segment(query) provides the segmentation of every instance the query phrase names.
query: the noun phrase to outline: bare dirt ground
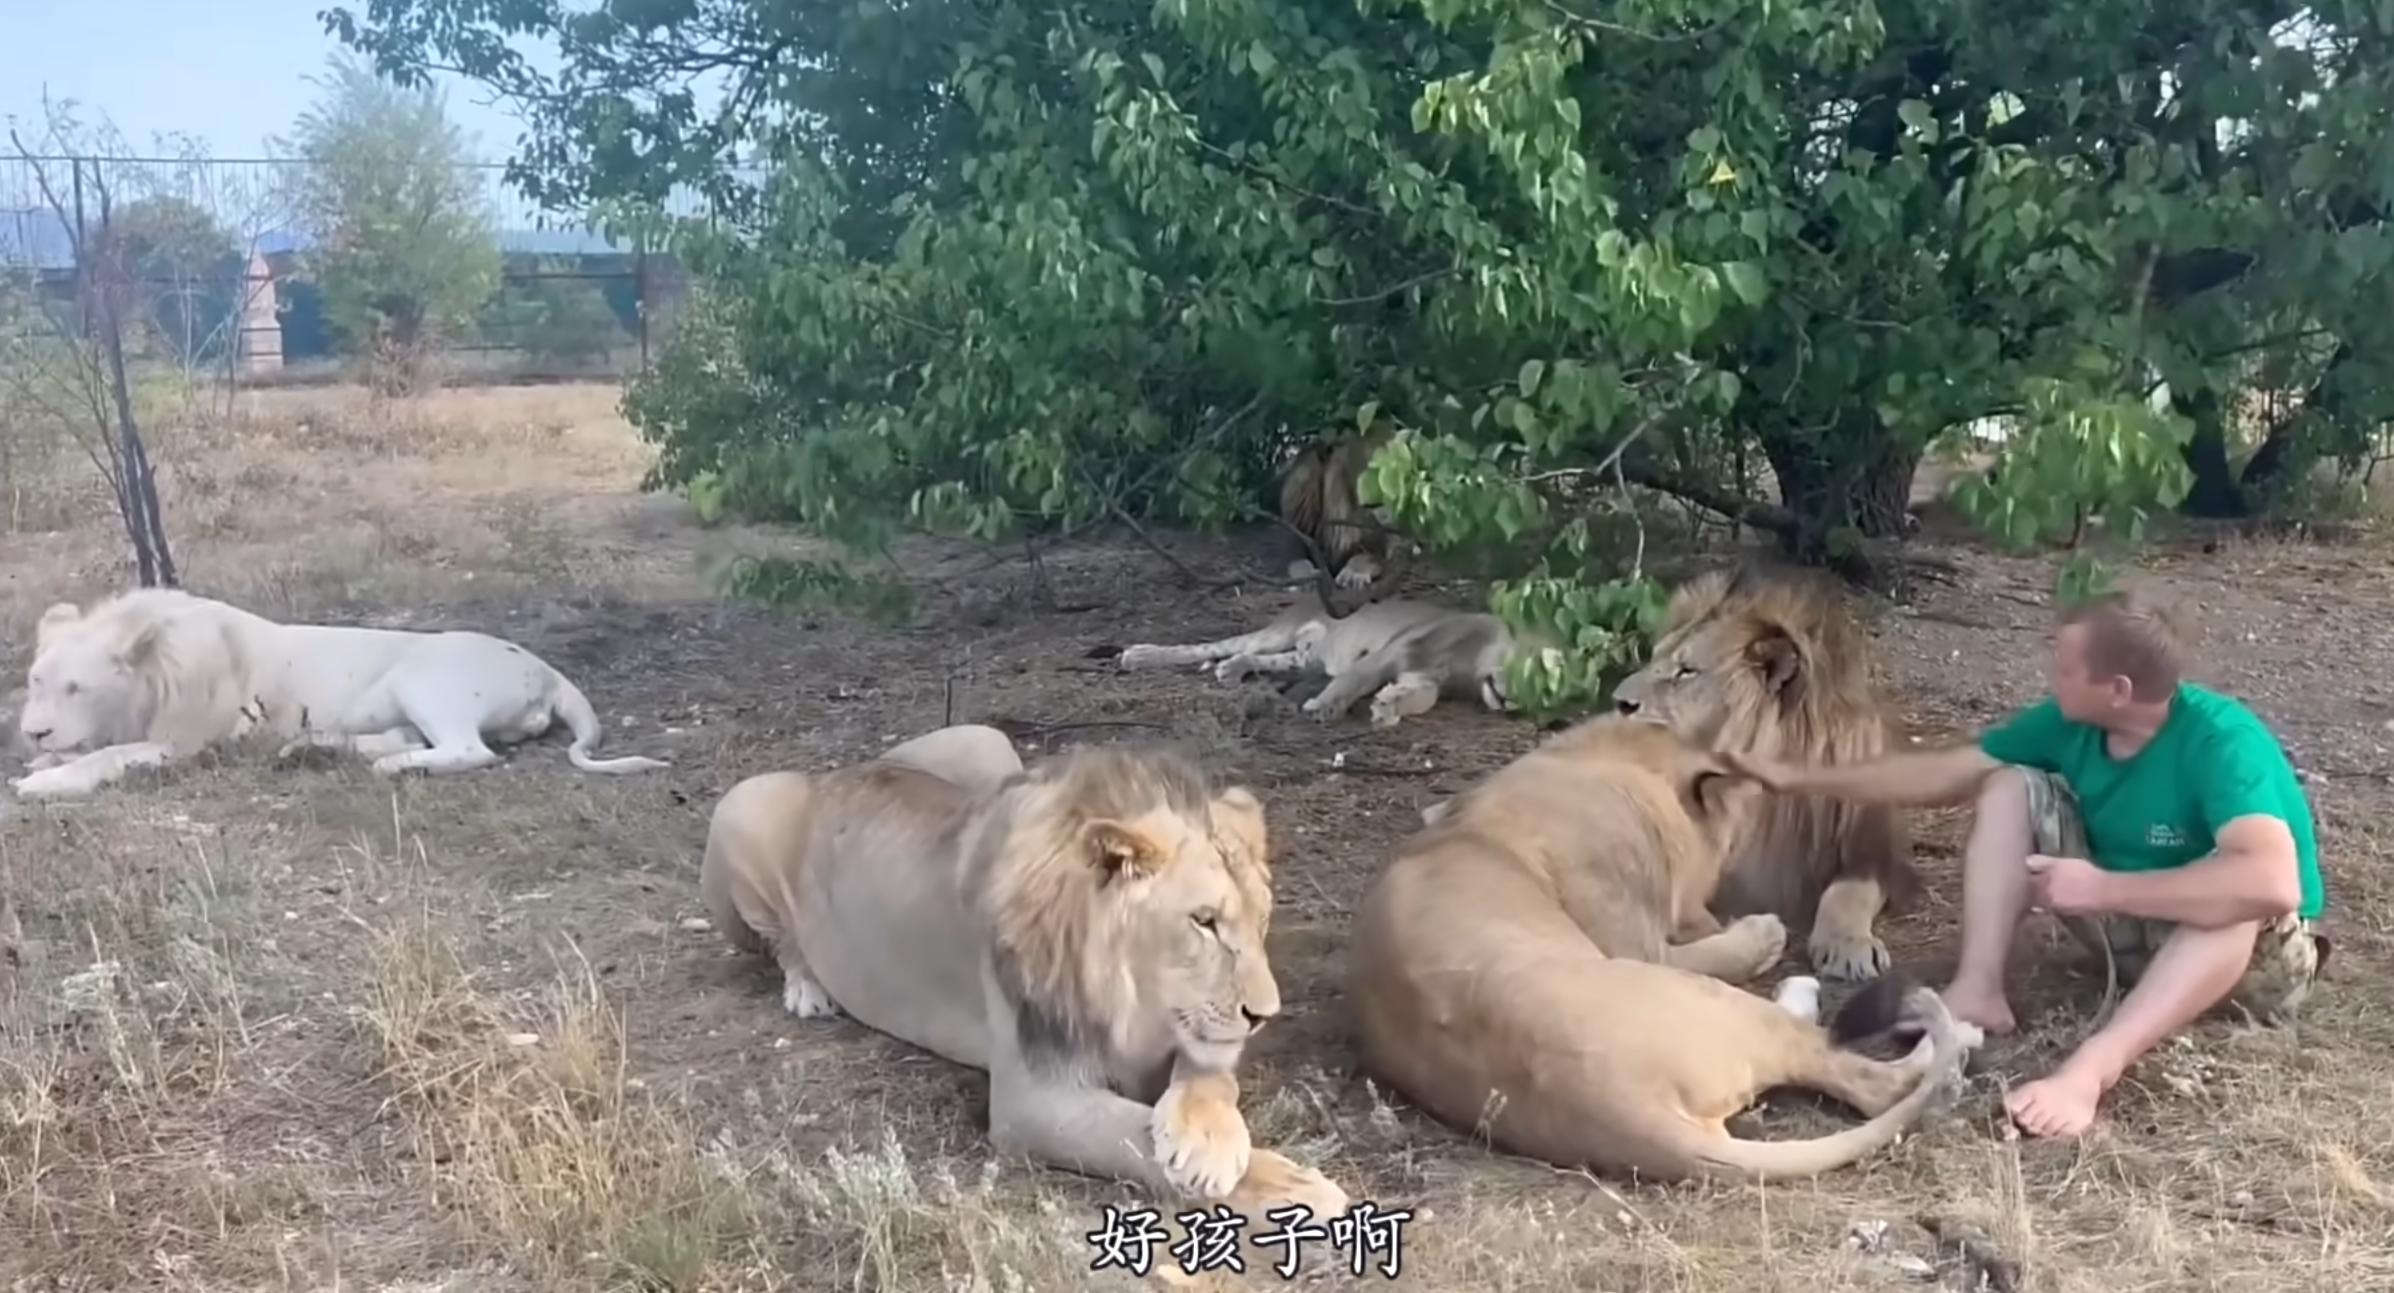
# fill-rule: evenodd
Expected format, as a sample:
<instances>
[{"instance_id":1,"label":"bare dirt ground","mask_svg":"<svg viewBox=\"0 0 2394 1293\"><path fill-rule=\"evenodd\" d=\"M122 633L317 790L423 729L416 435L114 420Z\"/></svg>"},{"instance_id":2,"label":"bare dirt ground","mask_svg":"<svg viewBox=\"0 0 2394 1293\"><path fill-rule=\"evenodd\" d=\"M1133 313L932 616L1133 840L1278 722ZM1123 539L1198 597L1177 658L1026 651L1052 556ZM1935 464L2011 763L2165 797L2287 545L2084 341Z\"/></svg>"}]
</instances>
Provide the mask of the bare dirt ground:
<instances>
[{"instance_id":1,"label":"bare dirt ground","mask_svg":"<svg viewBox=\"0 0 2394 1293\"><path fill-rule=\"evenodd\" d=\"M1086 656L1093 647L1237 632L1266 612L1255 594L1199 590L1137 547L1074 547L1044 560L1045 597L1019 564L981 570L904 632L841 618L723 607L700 568L767 535L698 528L677 502L636 492L645 456L602 386L457 392L382 411L344 390L259 392L231 420L162 431L170 519L189 586L286 618L481 628L513 636L578 678L610 722L609 750L671 757L670 772L615 778L574 773L552 742L468 777L384 782L353 762L230 757L132 780L80 806L6 805L0 865L24 915L25 963L13 1004L0 1008L0 1287L11 1290L1044 1289L1120 1286L1082 1237L1127 1190L991 1156L980 1137L984 1080L843 1020L797 1022L781 1012L777 979L698 924L697 859L714 799L748 773L849 762L949 719L1007 724L1028 744L1171 738L1263 793L1276 825L1280 908L1272 937L1288 1018L1258 1039L1246 1099L1257 1133L1385 1208L1411 1207L1398 1286L1431 1289L2272 1289L2394 1287L2394 1107L2389 1024L2394 578L2379 542L2187 541L2145 564L2199 606L2202 676L2253 700L2312 779L2330 874L2331 982L2292 1028L2213 1022L2134 1069L2091 1139L2061 1146L2006 1139L1998 1100L2084 1029L2100 988L2052 961L2019 977L2026 1035L1992 1048L1966 1096L1880 1158L1816 1183L1765 1189L1621 1184L1499 1156L1374 1091L1353 1069L1338 981L1347 911L1424 804L1530 745L1527 724L1450 706L1392 731L1314 723L1264 684L1225 688L1203 674L1123 675ZM1958 573L1874 606L1881 672L1923 738L1961 735L2038 694L2050 566L1930 544ZM41 607L102 592L119 577L119 543L100 495L14 480L0 540L0 672L20 682ZM1956 924L1958 820L1940 813L1918 824L1929 894L1885 927L1909 969L1942 974ZM1812 1135L1849 1120L1820 1101L1782 1095L1751 1120L1750 1135ZM1175 543L1187 563L1217 577L1243 568L1232 546ZM1308 1246L1300 1282L1354 1282L1326 1244ZM2024 955L2060 952L2058 934L2025 934Z\"/></svg>"}]
</instances>

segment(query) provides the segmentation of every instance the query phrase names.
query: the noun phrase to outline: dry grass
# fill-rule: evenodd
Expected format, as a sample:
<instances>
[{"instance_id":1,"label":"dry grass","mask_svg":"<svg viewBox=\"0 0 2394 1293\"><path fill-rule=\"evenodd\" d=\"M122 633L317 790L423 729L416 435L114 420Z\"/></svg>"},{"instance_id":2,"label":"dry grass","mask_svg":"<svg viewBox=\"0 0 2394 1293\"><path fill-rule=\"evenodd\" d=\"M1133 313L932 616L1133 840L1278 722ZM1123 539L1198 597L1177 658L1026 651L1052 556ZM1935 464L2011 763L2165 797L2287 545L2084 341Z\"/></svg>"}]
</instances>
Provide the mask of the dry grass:
<instances>
[{"instance_id":1,"label":"dry grass","mask_svg":"<svg viewBox=\"0 0 2394 1293\"><path fill-rule=\"evenodd\" d=\"M942 720L1151 723L1266 793L1283 853L1274 946L1290 1017L1260 1042L1247 1101L1259 1141L1322 1164L1358 1197L1413 1210L1399 1286L1450 1290L2016 1287L2097 1290L2382 1287L2394 1280L2394 1102L2383 1079L2392 883L2383 721L2393 715L2394 589L2378 548L2239 542L2163 556L2155 568L2200 599L2222 681L2261 704L2317 780L2339 939L2335 983L2293 1030L2209 1024L2136 1069L2098 1134L2076 1147L2023 1144L2000 1135L2000 1091L2076 1037L2095 990L2051 968L2023 980L2030 1030L1952 1107L1879 1159L1823 1181L1763 1189L1636 1186L1489 1154L1354 1074L1338 986L1347 911L1418 805L1522 747L1519 727L1475 712L1442 712L1391 732L1314 727L1271 697L1191 677L1073 673L1091 643L1223 632L1254 610L1151 586L1153 560L1095 546L1051 555L1044 577L1102 608L1074 618L996 594L977 612L901 632L719 608L696 575L717 550L767 536L695 529L672 503L635 492L646 457L602 386L465 391L388 405L338 387L253 392L226 418L194 408L155 420L170 520L190 584L285 617L472 624L516 636L578 677L608 717L612 748L670 756L672 772L627 779L577 775L548 744L466 778L386 783L348 762L221 756L66 807L0 806L0 875L24 925L21 982L0 1004L0 1288L54 1290L1051 1289L1107 1286L1082 1235L1130 1191L992 1155L979 1126L985 1081L847 1022L789 1021L770 976L697 927L696 853L714 797L750 772L849 760ZM2041 567L1965 555L1966 578L1881 625L1890 676L1920 731L1965 730L2032 692ZM0 544L0 671L20 676L40 607L109 588L122 565L103 502L65 459L37 480L21 457ZM1950 951L1956 821L1923 823L1929 895L1888 929L1906 962L1932 974ZM1813 1135L1847 1120L1814 1100L1776 1097L1753 1120L1758 1135ZM1332 1251L1312 1247L1306 1282L1345 1282ZM1423 775L1330 776L1333 756Z\"/></svg>"}]
</instances>

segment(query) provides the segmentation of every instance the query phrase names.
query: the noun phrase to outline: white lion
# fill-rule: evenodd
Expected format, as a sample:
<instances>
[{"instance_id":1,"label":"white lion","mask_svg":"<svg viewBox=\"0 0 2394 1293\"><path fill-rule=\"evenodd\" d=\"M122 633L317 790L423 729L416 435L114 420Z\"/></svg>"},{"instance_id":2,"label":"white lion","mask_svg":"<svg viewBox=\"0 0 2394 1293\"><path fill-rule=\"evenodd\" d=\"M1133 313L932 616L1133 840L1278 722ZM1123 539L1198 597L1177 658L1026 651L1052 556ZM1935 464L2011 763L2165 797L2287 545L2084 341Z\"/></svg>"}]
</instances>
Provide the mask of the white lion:
<instances>
[{"instance_id":1,"label":"white lion","mask_svg":"<svg viewBox=\"0 0 2394 1293\"><path fill-rule=\"evenodd\" d=\"M559 718L571 732L570 762L586 771L624 773L670 766L646 757L590 758L602 732L584 693L555 669L518 645L474 631L433 632L279 623L222 602L173 590L145 589L114 596L87 611L59 602L42 615L19 727L41 754L13 787L25 799L87 794L135 767L159 765L259 731L287 738L280 755L308 746L345 749L373 759L376 772L455 772L485 766L499 759L487 742L506 744L539 737Z\"/></svg>"}]
</instances>

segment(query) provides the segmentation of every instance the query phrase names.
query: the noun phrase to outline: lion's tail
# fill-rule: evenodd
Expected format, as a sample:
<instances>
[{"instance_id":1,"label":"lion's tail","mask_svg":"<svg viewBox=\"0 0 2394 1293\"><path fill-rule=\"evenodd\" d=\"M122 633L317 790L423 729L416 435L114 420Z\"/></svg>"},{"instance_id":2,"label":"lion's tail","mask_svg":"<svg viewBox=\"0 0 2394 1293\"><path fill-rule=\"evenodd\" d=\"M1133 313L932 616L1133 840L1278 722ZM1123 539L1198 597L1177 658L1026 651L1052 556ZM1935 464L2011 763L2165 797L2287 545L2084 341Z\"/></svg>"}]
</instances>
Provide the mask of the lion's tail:
<instances>
[{"instance_id":1,"label":"lion's tail","mask_svg":"<svg viewBox=\"0 0 2394 1293\"><path fill-rule=\"evenodd\" d=\"M588 753L601 739L601 728L595 709L578 687L561 673L552 670L555 691L554 706L557 714L566 724L573 738L567 752L572 765L586 772L627 773L670 767L665 761L639 756L596 759Z\"/></svg>"},{"instance_id":2,"label":"lion's tail","mask_svg":"<svg viewBox=\"0 0 2394 1293\"><path fill-rule=\"evenodd\" d=\"M1930 1049L1931 1061L1911 1092L1876 1117L1838 1133L1804 1140L1766 1141L1726 1138L1710 1140L1693 1150L1694 1163L1704 1174L1723 1179L1772 1181L1810 1177L1846 1166L1888 1145L1919 1118L1948 1075L1962 1063L1964 1046L1952 1016L1936 992L1924 988L1911 993L1911 1001L1927 1031L1919 1046Z\"/></svg>"}]
</instances>

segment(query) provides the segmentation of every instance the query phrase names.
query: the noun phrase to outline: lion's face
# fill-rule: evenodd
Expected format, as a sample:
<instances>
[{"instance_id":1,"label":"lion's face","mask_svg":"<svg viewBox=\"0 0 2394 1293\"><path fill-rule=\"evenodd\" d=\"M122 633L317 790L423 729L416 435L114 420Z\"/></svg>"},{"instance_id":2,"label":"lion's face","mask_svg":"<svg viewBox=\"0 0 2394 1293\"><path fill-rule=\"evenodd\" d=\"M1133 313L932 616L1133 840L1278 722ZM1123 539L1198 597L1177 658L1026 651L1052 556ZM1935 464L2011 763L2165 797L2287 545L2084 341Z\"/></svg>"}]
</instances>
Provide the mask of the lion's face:
<instances>
[{"instance_id":1,"label":"lion's face","mask_svg":"<svg viewBox=\"0 0 2394 1293\"><path fill-rule=\"evenodd\" d=\"M1612 695L1618 713L1671 727L1699 744L1710 745L1732 717L1794 703L1807 669L1798 643L1786 631L1749 613L1735 611L1705 615L1673 628L1656 642L1649 664L1623 680Z\"/></svg>"},{"instance_id":2,"label":"lion's face","mask_svg":"<svg viewBox=\"0 0 2394 1293\"><path fill-rule=\"evenodd\" d=\"M94 632L80 632L73 606L62 604L43 616L36 655L27 677L26 697L18 727L28 743L45 752L62 752L96 747L116 741L141 692L140 666L156 635L145 632L129 643L110 642Z\"/></svg>"},{"instance_id":3,"label":"lion's face","mask_svg":"<svg viewBox=\"0 0 2394 1293\"><path fill-rule=\"evenodd\" d=\"M1261 806L1249 792L1234 787L1214 798L1208 820L1195 820L1162 806L1125 821L1092 824L1101 852L1142 873L1124 943L1140 999L1165 1015L1179 1050L1202 1067L1227 1068L1236 1062L1249 1035L1280 1011L1280 995L1264 949L1271 901L1265 865L1267 843Z\"/></svg>"}]
</instances>

